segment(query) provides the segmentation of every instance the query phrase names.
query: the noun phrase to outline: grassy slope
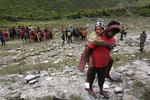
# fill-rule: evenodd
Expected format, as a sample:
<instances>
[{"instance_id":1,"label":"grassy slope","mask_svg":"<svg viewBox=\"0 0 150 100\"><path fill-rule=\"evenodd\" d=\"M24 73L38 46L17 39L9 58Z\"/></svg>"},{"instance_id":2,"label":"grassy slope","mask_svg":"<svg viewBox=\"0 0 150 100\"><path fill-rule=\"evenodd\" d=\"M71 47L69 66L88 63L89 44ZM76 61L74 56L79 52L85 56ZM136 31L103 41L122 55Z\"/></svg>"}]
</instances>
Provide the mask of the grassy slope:
<instances>
[{"instance_id":1,"label":"grassy slope","mask_svg":"<svg viewBox=\"0 0 150 100\"><path fill-rule=\"evenodd\" d=\"M39 26L55 26L59 25L60 26L66 24L64 25L72 24L76 25L80 24L77 22L81 22L84 23L84 20L79 20L79 21L75 19L67 20L65 19L65 15L71 15L76 11L80 11L82 17L83 16L88 15L85 17L90 18L94 17L96 18L100 18L108 14L110 14L111 15L106 17L111 18L112 18L114 14L114 18L119 17L117 16L123 15L120 17L126 16L127 18L129 14L132 18L132 15L134 11L135 11L139 13L144 16L144 15L148 14L149 17L150 15L150 10L146 10L150 8L140 9L138 9L130 11L132 9L128 9L128 8L147 5L148 3L150 6L150 0L138 0L138 3L129 3L129 0L82 0L0 0L0 28L7 28L13 26L23 25L28 26L28 25ZM52 15L56 15L54 14L58 14L64 19L50 21ZM101 11L101 9L109 9L107 8L114 9L116 10L109 10L105 12ZM16 19L21 19L22 17L28 19L21 20L17 20ZM34 18L35 20L31 19ZM122 8L124 9L119 9ZM14 20L15 18L15 21L12 20Z\"/></svg>"},{"instance_id":2,"label":"grassy slope","mask_svg":"<svg viewBox=\"0 0 150 100\"><path fill-rule=\"evenodd\" d=\"M148 0L138 0L139 2L140 3L128 4L129 0L93 0L95 1L91 0L0 0L0 16L11 16L24 17L28 18L29 17L47 17L51 16L54 12L56 12L60 14L68 13L73 12L76 10L91 9L98 9L111 8L122 7L126 7L131 5L138 6L144 5L150 3L150 1Z\"/></svg>"}]
</instances>

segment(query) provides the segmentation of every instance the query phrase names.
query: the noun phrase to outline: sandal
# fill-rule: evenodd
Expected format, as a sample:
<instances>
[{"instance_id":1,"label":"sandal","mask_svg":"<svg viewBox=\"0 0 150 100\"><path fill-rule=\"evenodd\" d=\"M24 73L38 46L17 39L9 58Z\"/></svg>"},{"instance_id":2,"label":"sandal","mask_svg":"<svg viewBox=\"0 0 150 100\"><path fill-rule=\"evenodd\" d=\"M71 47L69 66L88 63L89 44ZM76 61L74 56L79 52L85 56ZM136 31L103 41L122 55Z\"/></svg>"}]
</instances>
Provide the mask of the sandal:
<instances>
[{"instance_id":1,"label":"sandal","mask_svg":"<svg viewBox=\"0 0 150 100\"><path fill-rule=\"evenodd\" d=\"M92 96L96 98L96 94L94 93L93 89L89 88L85 88L86 91Z\"/></svg>"}]
</instances>

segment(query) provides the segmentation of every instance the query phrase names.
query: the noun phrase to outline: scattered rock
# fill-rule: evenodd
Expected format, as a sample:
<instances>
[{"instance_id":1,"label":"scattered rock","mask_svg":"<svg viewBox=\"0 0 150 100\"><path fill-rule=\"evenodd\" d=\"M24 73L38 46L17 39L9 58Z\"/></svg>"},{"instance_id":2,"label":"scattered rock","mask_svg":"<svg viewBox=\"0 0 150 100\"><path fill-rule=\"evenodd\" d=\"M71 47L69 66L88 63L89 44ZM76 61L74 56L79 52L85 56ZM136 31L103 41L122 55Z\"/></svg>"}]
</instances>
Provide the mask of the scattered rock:
<instances>
[{"instance_id":1,"label":"scattered rock","mask_svg":"<svg viewBox=\"0 0 150 100\"><path fill-rule=\"evenodd\" d=\"M41 63L49 63L49 61L47 59L46 61L42 61Z\"/></svg>"},{"instance_id":2,"label":"scattered rock","mask_svg":"<svg viewBox=\"0 0 150 100\"><path fill-rule=\"evenodd\" d=\"M111 71L110 73L110 77L115 81L121 81L121 74L117 72Z\"/></svg>"},{"instance_id":3,"label":"scattered rock","mask_svg":"<svg viewBox=\"0 0 150 100\"><path fill-rule=\"evenodd\" d=\"M36 78L36 75L28 75L23 79L26 80L28 82Z\"/></svg>"},{"instance_id":4,"label":"scattered rock","mask_svg":"<svg viewBox=\"0 0 150 100\"><path fill-rule=\"evenodd\" d=\"M132 95L130 95L124 94L122 98L122 100L141 100L136 97Z\"/></svg>"},{"instance_id":5,"label":"scattered rock","mask_svg":"<svg viewBox=\"0 0 150 100\"><path fill-rule=\"evenodd\" d=\"M36 79L29 81L29 84L34 84L39 81Z\"/></svg>"},{"instance_id":6,"label":"scattered rock","mask_svg":"<svg viewBox=\"0 0 150 100\"><path fill-rule=\"evenodd\" d=\"M120 87L116 87L115 89L115 93L119 93L123 92L123 89Z\"/></svg>"},{"instance_id":7,"label":"scattered rock","mask_svg":"<svg viewBox=\"0 0 150 100\"><path fill-rule=\"evenodd\" d=\"M148 72L147 75L150 76L150 72Z\"/></svg>"},{"instance_id":8,"label":"scattered rock","mask_svg":"<svg viewBox=\"0 0 150 100\"><path fill-rule=\"evenodd\" d=\"M127 68L123 66L121 68L120 66L117 70L117 72L122 73L129 70L127 69L129 68Z\"/></svg>"},{"instance_id":9,"label":"scattered rock","mask_svg":"<svg viewBox=\"0 0 150 100\"><path fill-rule=\"evenodd\" d=\"M51 77L47 77L45 80L49 81L54 79Z\"/></svg>"}]
</instances>

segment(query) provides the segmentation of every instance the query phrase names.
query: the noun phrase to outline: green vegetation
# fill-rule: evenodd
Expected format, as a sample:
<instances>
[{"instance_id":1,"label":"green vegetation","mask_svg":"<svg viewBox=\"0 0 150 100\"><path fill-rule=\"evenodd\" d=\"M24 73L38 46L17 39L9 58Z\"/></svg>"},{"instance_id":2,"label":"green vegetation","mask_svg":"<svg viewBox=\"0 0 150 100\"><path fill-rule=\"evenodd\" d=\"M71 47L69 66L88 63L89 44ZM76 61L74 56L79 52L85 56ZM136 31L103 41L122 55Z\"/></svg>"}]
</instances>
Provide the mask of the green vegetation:
<instances>
[{"instance_id":1,"label":"green vegetation","mask_svg":"<svg viewBox=\"0 0 150 100\"><path fill-rule=\"evenodd\" d=\"M49 96L45 96L47 97L37 98L35 99L37 100L52 100L53 97Z\"/></svg>"},{"instance_id":2,"label":"green vegetation","mask_svg":"<svg viewBox=\"0 0 150 100\"><path fill-rule=\"evenodd\" d=\"M130 14L136 14L140 16L150 16L150 1L148 0L93 0L95 1L91 0L0 0L0 19L3 20L13 21L14 22L24 20L39 20L44 21L56 19L65 18L71 18L98 17L107 17L112 16L110 17L117 16L130 16Z\"/></svg>"},{"instance_id":3,"label":"green vegetation","mask_svg":"<svg viewBox=\"0 0 150 100\"><path fill-rule=\"evenodd\" d=\"M70 97L70 100L82 100L80 96L76 95L74 95Z\"/></svg>"},{"instance_id":4,"label":"green vegetation","mask_svg":"<svg viewBox=\"0 0 150 100\"><path fill-rule=\"evenodd\" d=\"M149 93L150 95L150 87L146 88L140 100L149 100L150 96Z\"/></svg>"},{"instance_id":5,"label":"green vegetation","mask_svg":"<svg viewBox=\"0 0 150 100\"><path fill-rule=\"evenodd\" d=\"M144 87L144 85L141 81L137 80L135 81L133 86L135 87L133 88L139 88Z\"/></svg>"}]
</instances>

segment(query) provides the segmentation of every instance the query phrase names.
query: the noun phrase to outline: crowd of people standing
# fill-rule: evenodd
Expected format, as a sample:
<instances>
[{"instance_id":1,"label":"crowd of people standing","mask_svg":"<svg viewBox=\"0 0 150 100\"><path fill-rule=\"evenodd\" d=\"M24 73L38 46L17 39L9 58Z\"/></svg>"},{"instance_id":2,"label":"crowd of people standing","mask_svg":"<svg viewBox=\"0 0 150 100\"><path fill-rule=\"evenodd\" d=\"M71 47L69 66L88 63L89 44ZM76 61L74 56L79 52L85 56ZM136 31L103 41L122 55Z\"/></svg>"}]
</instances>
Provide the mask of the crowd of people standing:
<instances>
[{"instance_id":1,"label":"crowd of people standing","mask_svg":"<svg viewBox=\"0 0 150 100\"><path fill-rule=\"evenodd\" d=\"M87 39L87 31L86 27L81 27L77 26L75 29L73 26L71 26L68 28L64 28L64 26L61 26L61 30L60 28L61 33L61 37L63 41L62 44L63 45L64 45L66 40L68 43L73 43L73 38L74 40L74 41L81 40L82 40L86 41Z\"/></svg>"},{"instance_id":2,"label":"crowd of people standing","mask_svg":"<svg viewBox=\"0 0 150 100\"><path fill-rule=\"evenodd\" d=\"M17 27L10 27L7 31L6 29L2 31L3 30L0 30L0 34L2 45L6 44L5 43L5 41L14 40L16 40L21 39L22 41L29 42L38 42L46 40L50 40L53 39L53 28L49 28L45 27L46 28L42 29L39 27L34 28L30 26L19 26ZM62 25L60 29L61 30L59 30L61 34L61 39L63 40L63 44L62 42L63 46L66 40L69 43L73 43L73 39L75 41L79 40L83 40L86 41L87 39L87 31L86 27L81 27L77 26L75 29L73 26L68 27L70 28L64 28Z\"/></svg>"},{"instance_id":3,"label":"crowd of people standing","mask_svg":"<svg viewBox=\"0 0 150 100\"><path fill-rule=\"evenodd\" d=\"M0 34L2 45L5 44L5 41L14 40L21 39L22 41L29 42L34 42L32 41L37 42L39 42L45 40L49 40L53 38L53 33L52 28L47 28L46 26L43 30L41 29L39 28L41 27L33 28L30 26L25 26L27 27L23 26L19 26L17 27L12 27L7 30L1 31L3 30L0 30Z\"/></svg>"},{"instance_id":4,"label":"crowd of people standing","mask_svg":"<svg viewBox=\"0 0 150 100\"><path fill-rule=\"evenodd\" d=\"M16 40L21 39L22 41L29 42L38 42L46 40L50 40L53 39L53 28L44 27L46 28L42 29L39 27L34 28L30 26L19 26L17 27L11 27L7 30L1 30L0 28L0 38L2 46L7 44L4 42L11 40ZM61 27L59 30L61 34L62 44L63 45L65 44L65 40L67 43L72 43L79 40L87 41L88 39L88 34L87 34L88 32L87 27L82 27L76 26L78 27L74 27L71 25L70 24L69 28L64 28L66 27L62 26ZM138 51L143 51L146 38L145 31L141 33L145 33L144 35L140 35L140 50ZM120 32L120 40L123 41L123 37L127 35L127 31L125 31L125 27L123 25Z\"/></svg>"}]
</instances>

